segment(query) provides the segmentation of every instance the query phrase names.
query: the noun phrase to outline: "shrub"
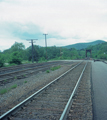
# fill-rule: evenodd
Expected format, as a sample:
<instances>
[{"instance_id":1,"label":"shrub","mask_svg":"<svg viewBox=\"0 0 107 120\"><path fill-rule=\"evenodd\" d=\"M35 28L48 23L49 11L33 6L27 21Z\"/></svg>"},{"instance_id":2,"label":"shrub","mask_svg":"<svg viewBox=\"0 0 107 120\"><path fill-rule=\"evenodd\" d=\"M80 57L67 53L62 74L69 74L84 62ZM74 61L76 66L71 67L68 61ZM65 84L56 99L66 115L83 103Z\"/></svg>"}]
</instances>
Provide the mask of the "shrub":
<instances>
[{"instance_id":1,"label":"shrub","mask_svg":"<svg viewBox=\"0 0 107 120\"><path fill-rule=\"evenodd\" d=\"M2 56L0 56L0 67L3 67L4 65L4 60Z\"/></svg>"},{"instance_id":2,"label":"shrub","mask_svg":"<svg viewBox=\"0 0 107 120\"><path fill-rule=\"evenodd\" d=\"M24 83L27 83L27 81L24 81Z\"/></svg>"},{"instance_id":3,"label":"shrub","mask_svg":"<svg viewBox=\"0 0 107 120\"><path fill-rule=\"evenodd\" d=\"M8 90L9 92L11 89L15 89L17 86L17 84L15 84L11 86Z\"/></svg>"},{"instance_id":4,"label":"shrub","mask_svg":"<svg viewBox=\"0 0 107 120\"><path fill-rule=\"evenodd\" d=\"M7 89L2 89L1 91L0 89L0 93L1 95L7 93Z\"/></svg>"},{"instance_id":5,"label":"shrub","mask_svg":"<svg viewBox=\"0 0 107 120\"><path fill-rule=\"evenodd\" d=\"M12 89L13 89L17 87L17 84L14 84L14 85L9 88Z\"/></svg>"},{"instance_id":6,"label":"shrub","mask_svg":"<svg viewBox=\"0 0 107 120\"><path fill-rule=\"evenodd\" d=\"M50 71L48 70L45 72L50 73Z\"/></svg>"},{"instance_id":7,"label":"shrub","mask_svg":"<svg viewBox=\"0 0 107 120\"><path fill-rule=\"evenodd\" d=\"M19 52L15 51L17 52L13 52L9 61L10 64L14 63L18 65L22 63L22 60L20 56Z\"/></svg>"}]
</instances>

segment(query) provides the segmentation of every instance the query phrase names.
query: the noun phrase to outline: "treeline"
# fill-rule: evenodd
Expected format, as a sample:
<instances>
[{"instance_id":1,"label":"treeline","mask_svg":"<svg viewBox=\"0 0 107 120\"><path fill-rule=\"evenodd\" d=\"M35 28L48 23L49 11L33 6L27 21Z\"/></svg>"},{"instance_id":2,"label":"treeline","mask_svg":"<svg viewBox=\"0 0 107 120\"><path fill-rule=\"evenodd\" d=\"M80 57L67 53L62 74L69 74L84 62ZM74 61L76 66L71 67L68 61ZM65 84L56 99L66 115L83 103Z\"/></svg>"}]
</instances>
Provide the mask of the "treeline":
<instances>
[{"instance_id":1,"label":"treeline","mask_svg":"<svg viewBox=\"0 0 107 120\"><path fill-rule=\"evenodd\" d=\"M45 47L41 47L36 45L34 45L33 49L33 53L34 61L37 62L42 62L48 60L60 60L69 59L67 60L76 59L84 59L85 57L85 53L86 49L77 50L74 48L69 49L62 47L58 47L54 46L50 47L47 47L47 59L46 56L46 49ZM12 45L10 49L5 50L2 52L0 52L0 67L4 66L5 64L3 63L16 64L20 64L24 62L26 63L27 61L31 62L32 60L32 48L31 46L26 49L25 48L25 47L23 43L19 43L15 42L16 43ZM91 49L92 51L92 56L91 56L92 58L101 59L107 59L107 43L104 43L100 44L88 47L87 49ZM88 53L88 57L90 57L90 53Z\"/></svg>"},{"instance_id":2,"label":"treeline","mask_svg":"<svg viewBox=\"0 0 107 120\"><path fill-rule=\"evenodd\" d=\"M47 59L46 56L46 48L44 47L42 47L35 45L33 47L33 53L34 61L36 62L40 62L48 60L53 60L68 59L81 59L85 57L84 52L85 51L78 51L75 49L74 48L70 49L64 48L62 46L62 48L54 46L50 47L47 47ZM2 66L5 64L3 63L16 64L20 64L24 61L32 61L32 48L31 46L26 49L25 50L25 45L24 47L23 43L19 43L15 42L16 43L12 45L10 49L5 50L2 52L0 52L0 66Z\"/></svg>"},{"instance_id":3,"label":"treeline","mask_svg":"<svg viewBox=\"0 0 107 120\"><path fill-rule=\"evenodd\" d=\"M107 60L107 42L103 42L105 43L97 44L99 45L90 46L86 49L91 49L92 53L92 58L98 59L102 59Z\"/></svg>"}]
</instances>

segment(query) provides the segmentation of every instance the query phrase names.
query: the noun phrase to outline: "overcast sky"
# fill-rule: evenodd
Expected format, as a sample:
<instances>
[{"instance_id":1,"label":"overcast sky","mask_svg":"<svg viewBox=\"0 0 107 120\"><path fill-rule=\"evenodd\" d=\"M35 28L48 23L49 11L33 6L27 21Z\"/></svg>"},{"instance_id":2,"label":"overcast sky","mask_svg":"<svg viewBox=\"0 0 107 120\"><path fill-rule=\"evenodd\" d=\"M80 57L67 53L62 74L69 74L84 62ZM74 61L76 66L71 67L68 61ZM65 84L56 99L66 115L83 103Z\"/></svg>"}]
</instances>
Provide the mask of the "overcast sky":
<instances>
[{"instance_id":1,"label":"overcast sky","mask_svg":"<svg viewBox=\"0 0 107 120\"><path fill-rule=\"evenodd\" d=\"M89 42L97 40L103 40L107 41L107 0L0 0L0 50L2 50L10 48L15 42L15 41L20 43L22 42L26 47L30 46L30 42L25 40L28 39L38 39L35 44L41 46L45 46L45 37L42 33L47 33L47 45L50 46L62 46L83 42Z\"/></svg>"}]
</instances>

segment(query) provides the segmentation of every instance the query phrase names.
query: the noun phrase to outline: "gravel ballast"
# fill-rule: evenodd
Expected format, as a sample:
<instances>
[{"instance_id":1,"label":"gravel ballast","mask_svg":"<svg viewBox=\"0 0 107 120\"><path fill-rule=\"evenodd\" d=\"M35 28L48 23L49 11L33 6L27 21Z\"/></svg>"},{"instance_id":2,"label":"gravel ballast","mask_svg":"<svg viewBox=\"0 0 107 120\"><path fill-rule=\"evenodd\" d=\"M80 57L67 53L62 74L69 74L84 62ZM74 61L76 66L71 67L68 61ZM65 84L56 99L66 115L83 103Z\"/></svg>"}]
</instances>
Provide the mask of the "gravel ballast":
<instances>
[{"instance_id":1,"label":"gravel ballast","mask_svg":"<svg viewBox=\"0 0 107 120\"><path fill-rule=\"evenodd\" d=\"M80 84L76 93L74 97L74 98L69 114L67 120L93 120L92 106L91 91L91 63L88 63L88 64L82 78L80 82Z\"/></svg>"},{"instance_id":2,"label":"gravel ballast","mask_svg":"<svg viewBox=\"0 0 107 120\"><path fill-rule=\"evenodd\" d=\"M13 107L17 104L22 101L26 98L28 97L35 92L56 78L69 69L73 66L74 66L74 64L70 64L68 65L62 65L61 68L54 71L49 70L49 73L40 71L38 74L30 76L30 77L23 79L17 80L12 83L9 83L4 86L0 86L0 89L5 88L3 87L7 88L11 87L11 86L16 84L17 86L16 88L11 90L5 94L1 95L0 96L0 115L1 115L5 112ZM88 63L88 64L85 71L80 83L80 85L75 96L74 95L74 100L67 119L70 120L76 120L80 119L85 120L92 120L93 118L92 108L91 93L91 86L90 77L91 79L90 73L91 63ZM70 80L73 77L69 77ZM78 71L79 73L79 68Z\"/></svg>"},{"instance_id":3,"label":"gravel ballast","mask_svg":"<svg viewBox=\"0 0 107 120\"><path fill-rule=\"evenodd\" d=\"M13 105L15 105L22 101L30 95L37 91L37 90L41 88L51 81L58 77L59 76L74 65L75 63L74 64L66 65L61 66L61 68L54 71L48 70L50 71L48 74L45 70L45 72L41 72L41 71L37 74L36 75L32 75L31 77L26 78L14 81L14 82L6 84L5 86L0 86L0 90L4 88L8 89L9 88L14 85L16 85L18 86L14 89L12 89L8 92L2 95L0 95L0 115L1 115L5 112L13 107L15 106Z\"/></svg>"}]
</instances>

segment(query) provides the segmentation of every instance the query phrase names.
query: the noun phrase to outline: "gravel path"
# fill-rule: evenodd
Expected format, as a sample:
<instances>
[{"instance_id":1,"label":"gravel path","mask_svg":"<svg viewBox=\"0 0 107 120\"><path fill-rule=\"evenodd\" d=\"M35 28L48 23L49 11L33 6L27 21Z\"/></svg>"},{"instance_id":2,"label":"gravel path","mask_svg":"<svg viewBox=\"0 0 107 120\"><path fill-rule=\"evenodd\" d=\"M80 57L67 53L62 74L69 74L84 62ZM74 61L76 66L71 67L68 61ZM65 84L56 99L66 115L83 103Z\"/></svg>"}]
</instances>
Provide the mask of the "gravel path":
<instances>
[{"instance_id":1,"label":"gravel path","mask_svg":"<svg viewBox=\"0 0 107 120\"><path fill-rule=\"evenodd\" d=\"M61 66L61 68L54 71L50 71L50 73L46 73L46 71L44 72L40 72L37 74L27 78L14 81L13 83L9 83L4 86L0 86L0 90L4 88L9 88L14 85L16 85L18 86L14 89L13 89L5 94L1 95L0 96L0 115L1 115L5 112L11 108L15 105L17 104L33 93L45 85L49 82L51 81L63 73L74 65L75 63L74 64L66 65Z\"/></svg>"}]
</instances>

